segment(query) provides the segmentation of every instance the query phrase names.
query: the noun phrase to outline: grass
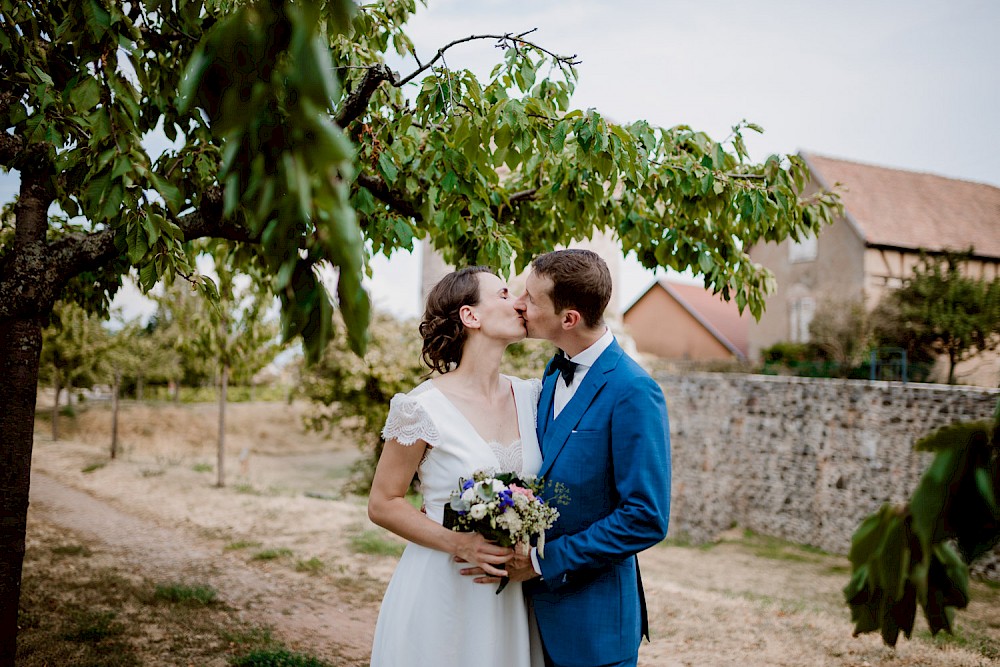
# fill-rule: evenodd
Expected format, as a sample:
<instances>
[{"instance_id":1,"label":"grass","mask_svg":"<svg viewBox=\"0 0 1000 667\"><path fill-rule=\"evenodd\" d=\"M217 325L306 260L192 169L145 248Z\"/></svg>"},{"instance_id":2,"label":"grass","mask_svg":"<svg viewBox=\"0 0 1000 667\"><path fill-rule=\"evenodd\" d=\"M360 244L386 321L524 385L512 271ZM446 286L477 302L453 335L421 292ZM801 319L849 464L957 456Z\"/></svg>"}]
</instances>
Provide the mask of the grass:
<instances>
[{"instance_id":1,"label":"grass","mask_svg":"<svg viewBox=\"0 0 1000 667\"><path fill-rule=\"evenodd\" d=\"M786 540L757 533L746 528L743 532L743 543L758 557L773 560L812 563L817 563L829 554L821 549L807 545L800 545Z\"/></svg>"},{"instance_id":2,"label":"grass","mask_svg":"<svg viewBox=\"0 0 1000 667\"><path fill-rule=\"evenodd\" d=\"M258 552L253 556L252 560L269 561L291 556L293 553L289 548L276 548L274 549L268 549Z\"/></svg>"},{"instance_id":3,"label":"grass","mask_svg":"<svg viewBox=\"0 0 1000 667\"><path fill-rule=\"evenodd\" d=\"M54 665L80 667L139 667L145 665L214 665L225 664L255 667L330 667L315 657L293 652L274 639L271 628L245 623L238 610L213 602L215 592L207 586L177 584L160 586L143 577L99 565L101 558L83 558L91 552L64 529L29 518L28 542L24 562L24 575L17 622L19 628L16 660L17 667L50 667ZM76 557L71 568L66 566L66 557ZM346 660L336 664L353 665L360 664Z\"/></svg>"},{"instance_id":4,"label":"grass","mask_svg":"<svg viewBox=\"0 0 1000 667\"><path fill-rule=\"evenodd\" d=\"M985 636L973 631L961 629L963 628L953 626L954 635L943 631L934 636L927 630L918 630L913 633L914 638L918 637L932 643L939 648L950 647L962 648L977 653L988 659L993 660L1000 658L1000 645Z\"/></svg>"},{"instance_id":5,"label":"grass","mask_svg":"<svg viewBox=\"0 0 1000 667\"><path fill-rule=\"evenodd\" d=\"M257 541L235 541L228 544L224 547L224 551L243 550L241 549L253 548L262 546L262 543Z\"/></svg>"},{"instance_id":6,"label":"grass","mask_svg":"<svg viewBox=\"0 0 1000 667\"><path fill-rule=\"evenodd\" d=\"M106 463L102 462L93 463L86 466L80 471L83 473L89 473L101 469L105 467Z\"/></svg>"},{"instance_id":7,"label":"grass","mask_svg":"<svg viewBox=\"0 0 1000 667\"><path fill-rule=\"evenodd\" d=\"M51 553L60 556L84 556L86 557L91 555L91 551L84 545L61 545L51 547Z\"/></svg>"},{"instance_id":8,"label":"grass","mask_svg":"<svg viewBox=\"0 0 1000 667\"><path fill-rule=\"evenodd\" d=\"M214 468L211 464L205 463L197 463L192 466L192 470L195 472L204 473L213 472Z\"/></svg>"},{"instance_id":9,"label":"grass","mask_svg":"<svg viewBox=\"0 0 1000 667\"><path fill-rule=\"evenodd\" d=\"M211 604L217 600L217 593L212 587L199 585L191 586L180 584L171 584L167 585L157 585L154 594L155 599L173 603L195 606L202 606Z\"/></svg>"},{"instance_id":10,"label":"grass","mask_svg":"<svg viewBox=\"0 0 1000 667\"><path fill-rule=\"evenodd\" d=\"M233 667L331 667L329 663L308 655L293 653L283 649L266 649L253 651L243 656L236 658L229 663Z\"/></svg>"},{"instance_id":11,"label":"grass","mask_svg":"<svg viewBox=\"0 0 1000 667\"><path fill-rule=\"evenodd\" d=\"M398 557L402 555L405 546L394 540L385 537L382 531L369 530L355 535L350 538L351 547L355 552L365 554Z\"/></svg>"},{"instance_id":12,"label":"grass","mask_svg":"<svg viewBox=\"0 0 1000 667\"><path fill-rule=\"evenodd\" d=\"M62 638L72 642L85 643L98 643L110 637L122 635L125 631L125 626L115 620L117 615L115 611L102 611L80 610L72 615L69 625L62 634Z\"/></svg>"},{"instance_id":13,"label":"grass","mask_svg":"<svg viewBox=\"0 0 1000 667\"><path fill-rule=\"evenodd\" d=\"M296 571L312 574L319 574L325 567L323 561L315 557L313 557L308 560L298 560L295 567Z\"/></svg>"}]
</instances>

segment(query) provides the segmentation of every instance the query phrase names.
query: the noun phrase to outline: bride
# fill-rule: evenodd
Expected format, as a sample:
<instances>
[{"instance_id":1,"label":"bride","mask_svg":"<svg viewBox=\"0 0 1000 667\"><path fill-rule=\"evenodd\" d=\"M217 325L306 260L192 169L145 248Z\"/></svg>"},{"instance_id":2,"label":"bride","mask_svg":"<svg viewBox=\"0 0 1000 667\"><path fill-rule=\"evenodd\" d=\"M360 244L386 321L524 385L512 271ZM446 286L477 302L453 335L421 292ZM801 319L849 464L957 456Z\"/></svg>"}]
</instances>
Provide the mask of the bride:
<instances>
[{"instance_id":1,"label":"bride","mask_svg":"<svg viewBox=\"0 0 1000 667\"><path fill-rule=\"evenodd\" d=\"M514 556L513 550L490 543L476 533L456 533L442 527L443 509L460 478L469 478L476 469L536 474L542 462L534 422L540 383L500 375L499 368L505 347L526 337L524 324L504 281L484 267L470 267L446 275L431 291L419 330L423 340L423 361L439 375L392 399L383 435L386 443L375 473L367 511L372 521L409 541L385 593L375 632L371 661L373 667L459 667L541 667L543 660L538 636L519 583L511 583L498 595L495 586L479 584L459 572L471 563L494 577L506 575L505 566ZM415 473L419 478L425 512L417 509L404 497Z\"/></svg>"}]
</instances>

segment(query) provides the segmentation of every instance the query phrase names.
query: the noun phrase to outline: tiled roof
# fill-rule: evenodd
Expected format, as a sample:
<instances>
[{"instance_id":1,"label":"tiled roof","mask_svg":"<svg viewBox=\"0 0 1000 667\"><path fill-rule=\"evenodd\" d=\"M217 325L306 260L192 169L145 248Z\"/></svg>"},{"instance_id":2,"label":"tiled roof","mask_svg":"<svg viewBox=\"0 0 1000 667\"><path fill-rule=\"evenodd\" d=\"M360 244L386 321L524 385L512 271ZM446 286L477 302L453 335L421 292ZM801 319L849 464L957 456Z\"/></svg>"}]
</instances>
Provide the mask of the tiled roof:
<instances>
[{"instance_id":1,"label":"tiled roof","mask_svg":"<svg viewBox=\"0 0 1000 667\"><path fill-rule=\"evenodd\" d=\"M665 279L661 279L652 284L626 309L625 313L652 289L658 286L663 289L694 317L705 329L736 355L746 358L748 351L749 311L745 311L744 315L740 315L735 300L727 302L702 286L681 283Z\"/></svg>"},{"instance_id":2,"label":"tiled roof","mask_svg":"<svg viewBox=\"0 0 1000 667\"><path fill-rule=\"evenodd\" d=\"M935 175L876 166L825 157L809 153L802 153L820 185L831 188L838 182L842 184L838 189L847 215L867 244L933 251L950 250L966 250L972 245L977 256L1000 258L1000 188L985 184L947 178Z\"/></svg>"}]
</instances>

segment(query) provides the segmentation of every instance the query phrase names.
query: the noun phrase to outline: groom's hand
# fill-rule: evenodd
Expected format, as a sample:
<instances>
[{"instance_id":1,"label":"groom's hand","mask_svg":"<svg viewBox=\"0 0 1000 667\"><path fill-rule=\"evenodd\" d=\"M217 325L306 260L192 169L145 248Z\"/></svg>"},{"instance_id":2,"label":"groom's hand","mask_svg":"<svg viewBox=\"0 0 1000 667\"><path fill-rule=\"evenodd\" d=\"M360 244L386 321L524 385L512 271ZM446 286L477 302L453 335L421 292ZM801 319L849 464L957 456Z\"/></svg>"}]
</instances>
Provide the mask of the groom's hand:
<instances>
[{"instance_id":1,"label":"groom's hand","mask_svg":"<svg viewBox=\"0 0 1000 667\"><path fill-rule=\"evenodd\" d=\"M477 577L473 581L478 584L496 584L501 582L501 577L489 575L479 566L460 569L460 573L465 576ZM468 562L457 557L453 560L460 563Z\"/></svg>"},{"instance_id":2,"label":"groom's hand","mask_svg":"<svg viewBox=\"0 0 1000 667\"><path fill-rule=\"evenodd\" d=\"M516 555L506 566L509 579L514 582L523 582L540 576L533 568L530 556L526 555Z\"/></svg>"}]
</instances>

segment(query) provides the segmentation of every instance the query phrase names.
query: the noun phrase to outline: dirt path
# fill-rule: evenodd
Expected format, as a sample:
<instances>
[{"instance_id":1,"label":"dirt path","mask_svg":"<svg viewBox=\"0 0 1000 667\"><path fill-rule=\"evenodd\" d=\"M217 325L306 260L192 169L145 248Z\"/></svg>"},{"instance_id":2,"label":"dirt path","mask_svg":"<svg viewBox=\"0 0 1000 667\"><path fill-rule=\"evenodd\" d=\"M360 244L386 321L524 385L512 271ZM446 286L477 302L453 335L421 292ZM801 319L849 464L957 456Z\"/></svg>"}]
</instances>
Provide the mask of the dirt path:
<instances>
[{"instance_id":1,"label":"dirt path","mask_svg":"<svg viewBox=\"0 0 1000 667\"><path fill-rule=\"evenodd\" d=\"M234 555L220 552L220 545L192 534L188 530L160 525L156 522L121 510L104 501L66 485L43 473L34 473L31 482L31 510L46 521L73 531L89 543L99 544L113 553L121 568L164 582L194 580L215 588L222 600L256 623L273 627L288 646L320 656L336 656L364 662L368 657L377 609L369 605L358 605L326 589L319 597L305 579L283 569L254 567Z\"/></svg>"}]
</instances>

